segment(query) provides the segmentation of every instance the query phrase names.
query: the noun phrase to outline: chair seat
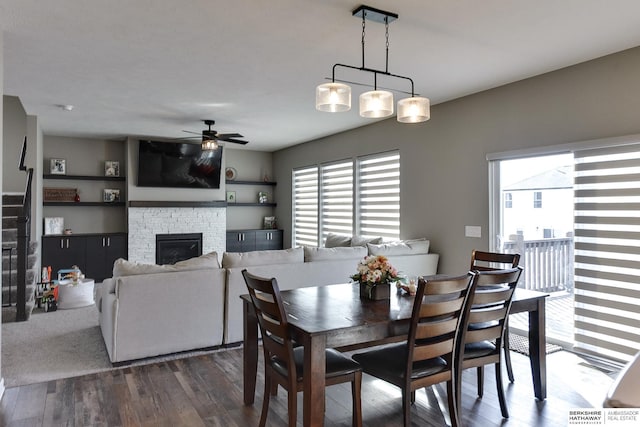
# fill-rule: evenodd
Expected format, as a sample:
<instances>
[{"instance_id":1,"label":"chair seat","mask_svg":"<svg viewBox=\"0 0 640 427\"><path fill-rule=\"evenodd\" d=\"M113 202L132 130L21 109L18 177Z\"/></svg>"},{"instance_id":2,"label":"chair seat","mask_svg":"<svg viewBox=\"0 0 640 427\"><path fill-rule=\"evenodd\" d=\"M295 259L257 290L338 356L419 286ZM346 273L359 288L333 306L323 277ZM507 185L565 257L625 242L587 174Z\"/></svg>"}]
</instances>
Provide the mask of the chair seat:
<instances>
[{"instance_id":1,"label":"chair seat","mask_svg":"<svg viewBox=\"0 0 640 427\"><path fill-rule=\"evenodd\" d=\"M357 361L362 367L364 371L377 377L385 379L389 377L404 378L405 374L407 357L407 343L399 343L360 353L354 354L353 359ZM414 363L411 376L411 379L416 379L436 374L447 369L447 364L445 360L439 356L435 358Z\"/></svg>"},{"instance_id":2,"label":"chair seat","mask_svg":"<svg viewBox=\"0 0 640 427\"><path fill-rule=\"evenodd\" d=\"M469 343L465 344L464 355L464 359L471 359L490 355L496 352L496 346L492 342L488 341L481 341L479 342Z\"/></svg>"},{"instance_id":3,"label":"chair seat","mask_svg":"<svg viewBox=\"0 0 640 427\"><path fill-rule=\"evenodd\" d=\"M325 377L328 378L351 374L362 369L360 365L353 360L334 349L326 349L325 353L326 363L326 373ZM304 347L296 347L293 351L296 368L297 381L302 381L303 375L304 351ZM274 357L271 361L273 368L279 373L284 376L288 375L286 363L279 359Z\"/></svg>"}]
</instances>

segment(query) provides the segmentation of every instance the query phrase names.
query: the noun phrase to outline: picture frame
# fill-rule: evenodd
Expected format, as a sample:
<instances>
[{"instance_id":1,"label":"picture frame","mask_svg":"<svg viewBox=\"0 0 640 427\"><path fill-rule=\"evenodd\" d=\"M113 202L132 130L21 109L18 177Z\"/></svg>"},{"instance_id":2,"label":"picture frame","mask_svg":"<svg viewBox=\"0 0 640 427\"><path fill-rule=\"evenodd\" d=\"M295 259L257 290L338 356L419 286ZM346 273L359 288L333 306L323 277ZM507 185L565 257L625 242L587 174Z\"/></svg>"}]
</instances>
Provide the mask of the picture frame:
<instances>
[{"instance_id":1,"label":"picture frame","mask_svg":"<svg viewBox=\"0 0 640 427\"><path fill-rule=\"evenodd\" d=\"M277 228L277 224L275 216L265 216L264 218L263 225L263 229L275 229Z\"/></svg>"},{"instance_id":2,"label":"picture frame","mask_svg":"<svg viewBox=\"0 0 640 427\"><path fill-rule=\"evenodd\" d=\"M44 217L44 235L59 235L63 234L64 228L64 217Z\"/></svg>"},{"instance_id":3,"label":"picture frame","mask_svg":"<svg viewBox=\"0 0 640 427\"><path fill-rule=\"evenodd\" d=\"M105 176L109 176L118 177L120 176L119 163L119 161L114 161L108 160L106 161L105 162Z\"/></svg>"},{"instance_id":4,"label":"picture frame","mask_svg":"<svg viewBox=\"0 0 640 427\"><path fill-rule=\"evenodd\" d=\"M103 202L108 203L115 202L119 202L120 200L120 190L118 189L104 189L103 192Z\"/></svg>"},{"instance_id":5,"label":"picture frame","mask_svg":"<svg viewBox=\"0 0 640 427\"><path fill-rule=\"evenodd\" d=\"M226 202L229 203L236 203L236 192L234 191L226 191Z\"/></svg>"},{"instance_id":6,"label":"picture frame","mask_svg":"<svg viewBox=\"0 0 640 427\"><path fill-rule=\"evenodd\" d=\"M66 175L66 159L52 158L50 160L50 174L55 175Z\"/></svg>"},{"instance_id":7,"label":"picture frame","mask_svg":"<svg viewBox=\"0 0 640 427\"><path fill-rule=\"evenodd\" d=\"M268 203L269 199L269 194L266 192L261 191L259 192L258 193L258 202L262 204L267 203Z\"/></svg>"}]
</instances>

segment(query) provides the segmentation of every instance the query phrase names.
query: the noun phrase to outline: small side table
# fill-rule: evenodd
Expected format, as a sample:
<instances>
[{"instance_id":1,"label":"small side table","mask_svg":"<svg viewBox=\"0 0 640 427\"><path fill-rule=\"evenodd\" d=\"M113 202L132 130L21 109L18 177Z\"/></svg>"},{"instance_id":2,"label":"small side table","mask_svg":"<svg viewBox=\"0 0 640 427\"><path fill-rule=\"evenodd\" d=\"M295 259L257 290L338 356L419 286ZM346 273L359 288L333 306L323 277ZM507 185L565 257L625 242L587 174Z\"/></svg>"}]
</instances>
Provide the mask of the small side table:
<instances>
[{"instance_id":1,"label":"small side table","mask_svg":"<svg viewBox=\"0 0 640 427\"><path fill-rule=\"evenodd\" d=\"M93 294L94 286L94 280L92 279L85 278L79 280L77 284L73 285L71 281L65 280L58 281L58 309L70 309L88 306L94 304L94 298Z\"/></svg>"}]
</instances>

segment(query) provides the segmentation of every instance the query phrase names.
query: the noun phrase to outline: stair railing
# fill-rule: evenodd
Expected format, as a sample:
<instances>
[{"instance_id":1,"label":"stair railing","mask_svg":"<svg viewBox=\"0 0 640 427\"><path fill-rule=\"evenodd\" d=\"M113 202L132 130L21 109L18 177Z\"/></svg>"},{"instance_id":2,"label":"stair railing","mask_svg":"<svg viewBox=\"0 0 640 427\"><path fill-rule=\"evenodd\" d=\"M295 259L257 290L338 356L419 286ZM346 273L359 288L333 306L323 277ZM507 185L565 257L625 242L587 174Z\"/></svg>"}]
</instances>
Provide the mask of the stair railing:
<instances>
[{"instance_id":1,"label":"stair railing","mask_svg":"<svg viewBox=\"0 0 640 427\"><path fill-rule=\"evenodd\" d=\"M16 292L17 290L16 313L16 321L27 321L26 304L27 300L26 289L26 281L28 265L28 256L31 228L31 200L32 192L33 168L27 168L24 163L26 154L27 142L27 137L25 136L22 147L18 166L19 170L26 171L27 176L25 189L22 203L22 207L17 217L17 266L16 271L17 275Z\"/></svg>"}]
</instances>

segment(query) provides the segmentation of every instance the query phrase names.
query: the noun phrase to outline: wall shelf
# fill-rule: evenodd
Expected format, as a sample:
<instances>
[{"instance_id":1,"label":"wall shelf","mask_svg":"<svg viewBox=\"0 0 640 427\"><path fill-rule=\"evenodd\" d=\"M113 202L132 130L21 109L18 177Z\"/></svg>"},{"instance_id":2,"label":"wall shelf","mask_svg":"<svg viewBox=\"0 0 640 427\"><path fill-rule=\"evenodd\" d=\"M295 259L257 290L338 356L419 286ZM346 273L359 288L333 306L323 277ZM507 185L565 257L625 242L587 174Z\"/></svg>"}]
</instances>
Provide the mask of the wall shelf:
<instances>
[{"instance_id":1,"label":"wall shelf","mask_svg":"<svg viewBox=\"0 0 640 427\"><path fill-rule=\"evenodd\" d=\"M273 181L260 181L240 180L227 180L225 181L227 185L258 185L273 186L277 185L277 183Z\"/></svg>"},{"instance_id":2,"label":"wall shelf","mask_svg":"<svg viewBox=\"0 0 640 427\"><path fill-rule=\"evenodd\" d=\"M83 180L106 181L122 181L122 182L126 181L126 177L122 176L98 176L76 175L64 175L48 174L44 174L43 179L71 180Z\"/></svg>"},{"instance_id":3,"label":"wall shelf","mask_svg":"<svg viewBox=\"0 0 640 427\"><path fill-rule=\"evenodd\" d=\"M275 207L278 205L275 203L253 203L239 202L237 203L229 203L228 202L227 207L235 207L233 206L240 207Z\"/></svg>"},{"instance_id":4,"label":"wall shelf","mask_svg":"<svg viewBox=\"0 0 640 427\"><path fill-rule=\"evenodd\" d=\"M120 207L125 206L125 202L121 201L122 202L70 202L52 201L47 202L43 202L43 206L64 206L68 207L77 206L89 206L110 207Z\"/></svg>"}]
</instances>

